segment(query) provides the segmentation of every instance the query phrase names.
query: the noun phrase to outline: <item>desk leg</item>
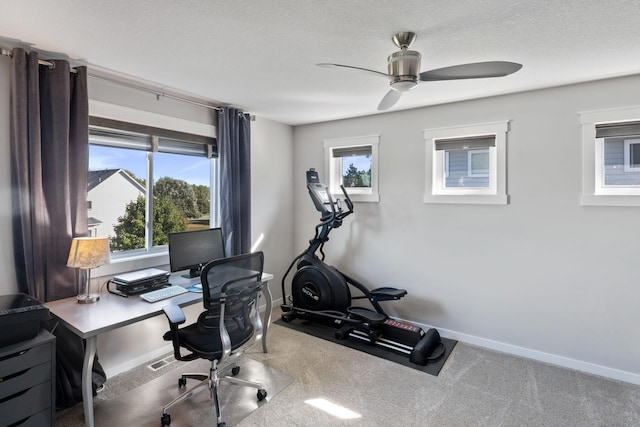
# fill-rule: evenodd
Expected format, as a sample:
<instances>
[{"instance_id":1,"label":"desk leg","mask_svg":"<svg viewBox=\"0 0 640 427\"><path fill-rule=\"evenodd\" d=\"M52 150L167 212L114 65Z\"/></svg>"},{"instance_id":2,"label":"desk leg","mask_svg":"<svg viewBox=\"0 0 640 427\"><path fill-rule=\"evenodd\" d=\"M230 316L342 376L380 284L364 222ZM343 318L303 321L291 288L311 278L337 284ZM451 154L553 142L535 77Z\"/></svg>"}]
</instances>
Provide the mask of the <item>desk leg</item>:
<instances>
[{"instance_id":1,"label":"desk leg","mask_svg":"<svg viewBox=\"0 0 640 427\"><path fill-rule=\"evenodd\" d=\"M97 336L93 336L86 339L86 343L82 374L82 386L83 404L85 419L85 425L88 427L94 427L93 395L92 382L92 370L97 344Z\"/></svg>"},{"instance_id":2,"label":"desk leg","mask_svg":"<svg viewBox=\"0 0 640 427\"><path fill-rule=\"evenodd\" d=\"M265 296L266 302L265 318L263 321L263 330L264 328L262 339L263 352L266 353L268 352L267 345L267 333L269 325L271 321L272 307L272 296L269 288L269 284L268 282L264 284L262 289Z\"/></svg>"}]
</instances>

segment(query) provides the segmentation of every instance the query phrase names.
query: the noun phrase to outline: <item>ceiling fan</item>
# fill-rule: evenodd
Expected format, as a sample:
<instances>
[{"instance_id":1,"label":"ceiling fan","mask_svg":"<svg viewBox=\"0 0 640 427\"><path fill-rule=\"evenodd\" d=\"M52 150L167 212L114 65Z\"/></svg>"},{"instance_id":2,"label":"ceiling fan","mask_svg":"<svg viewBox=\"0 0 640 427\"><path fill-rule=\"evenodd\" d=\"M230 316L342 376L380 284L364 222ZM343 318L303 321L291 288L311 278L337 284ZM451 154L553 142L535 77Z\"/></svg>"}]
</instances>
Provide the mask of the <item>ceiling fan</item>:
<instances>
[{"instance_id":1,"label":"ceiling fan","mask_svg":"<svg viewBox=\"0 0 640 427\"><path fill-rule=\"evenodd\" d=\"M389 79L391 88L387 94L383 97L378 106L378 110L385 110L391 107L399 100L403 93L415 88L419 83L433 81L483 78L507 76L521 69L522 65L518 63L499 61L495 61L461 64L427 71L420 73L421 53L408 49L416 39L416 34L412 32L399 32L392 37L393 42L401 50L388 55L388 74L364 68L346 65L330 63L320 63L316 65L327 67L336 67L359 70Z\"/></svg>"}]
</instances>

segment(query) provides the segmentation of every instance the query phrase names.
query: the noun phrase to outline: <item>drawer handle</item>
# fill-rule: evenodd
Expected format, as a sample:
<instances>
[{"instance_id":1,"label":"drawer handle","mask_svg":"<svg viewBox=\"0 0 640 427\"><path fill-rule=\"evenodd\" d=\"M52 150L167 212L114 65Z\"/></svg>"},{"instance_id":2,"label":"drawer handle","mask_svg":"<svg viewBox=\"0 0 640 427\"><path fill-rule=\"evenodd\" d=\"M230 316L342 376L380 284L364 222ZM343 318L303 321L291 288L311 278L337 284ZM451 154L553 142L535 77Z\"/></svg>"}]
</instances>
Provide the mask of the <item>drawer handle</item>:
<instances>
[{"instance_id":1,"label":"drawer handle","mask_svg":"<svg viewBox=\"0 0 640 427\"><path fill-rule=\"evenodd\" d=\"M28 348L27 350L23 350L12 354L10 354L1 358L0 357L0 361L2 361L17 357L24 355L26 352L27 354Z\"/></svg>"},{"instance_id":2,"label":"drawer handle","mask_svg":"<svg viewBox=\"0 0 640 427\"><path fill-rule=\"evenodd\" d=\"M22 375L29 371L29 369L27 369L20 371L6 376L4 377L0 377L0 383Z\"/></svg>"}]
</instances>

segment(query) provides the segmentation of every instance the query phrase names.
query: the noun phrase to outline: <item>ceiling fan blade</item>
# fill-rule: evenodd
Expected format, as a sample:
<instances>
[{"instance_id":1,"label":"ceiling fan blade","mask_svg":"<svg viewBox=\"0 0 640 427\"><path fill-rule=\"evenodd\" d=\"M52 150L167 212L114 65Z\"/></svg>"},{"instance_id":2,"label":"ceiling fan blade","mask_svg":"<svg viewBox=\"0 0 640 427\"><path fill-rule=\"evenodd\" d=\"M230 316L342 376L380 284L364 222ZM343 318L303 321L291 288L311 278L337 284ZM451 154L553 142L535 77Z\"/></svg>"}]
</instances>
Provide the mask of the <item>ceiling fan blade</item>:
<instances>
[{"instance_id":1,"label":"ceiling fan blade","mask_svg":"<svg viewBox=\"0 0 640 427\"><path fill-rule=\"evenodd\" d=\"M370 73L384 77L388 79L393 79L393 76L389 76L388 74L380 72L373 70L353 66L345 65L330 63L319 63L315 65L317 65L322 67L331 68L337 67L342 68L353 69Z\"/></svg>"},{"instance_id":2,"label":"ceiling fan blade","mask_svg":"<svg viewBox=\"0 0 640 427\"><path fill-rule=\"evenodd\" d=\"M419 78L420 81L432 81L451 80L466 79L500 77L509 75L521 69L522 65L517 63L500 61L491 61L487 62L483 62L464 64L436 69L420 73Z\"/></svg>"},{"instance_id":3,"label":"ceiling fan blade","mask_svg":"<svg viewBox=\"0 0 640 427\"><path fill-rule=\"evenodd\" d=\"M401 97L403 92L395 90L390 90L382 99L379 104L377 109L380 111L386 110L396 104Z\"/></svg>"}]
</instances>

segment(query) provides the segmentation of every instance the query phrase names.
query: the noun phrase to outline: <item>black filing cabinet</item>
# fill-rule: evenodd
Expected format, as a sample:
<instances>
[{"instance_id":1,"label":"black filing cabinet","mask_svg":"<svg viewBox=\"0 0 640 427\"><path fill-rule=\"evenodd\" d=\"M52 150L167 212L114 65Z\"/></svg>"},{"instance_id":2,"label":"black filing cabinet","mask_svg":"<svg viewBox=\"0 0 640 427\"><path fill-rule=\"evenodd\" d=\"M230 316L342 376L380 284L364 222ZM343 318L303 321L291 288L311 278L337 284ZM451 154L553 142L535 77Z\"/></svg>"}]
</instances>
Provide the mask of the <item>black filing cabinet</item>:
<instances>
[{"instance_id":1,"label":"black filing cabinet","mask_svg":"<svg viewBox=\"0 0 640 427\"><path fill-rule=\"evenodd\" d=\"M46 331L40 331L36 337L28 340L0 348L0 426L4 427L15 425L22 427L32 427L53 426L55 421L55 337Z\"/></svg>"}]
</instances>

